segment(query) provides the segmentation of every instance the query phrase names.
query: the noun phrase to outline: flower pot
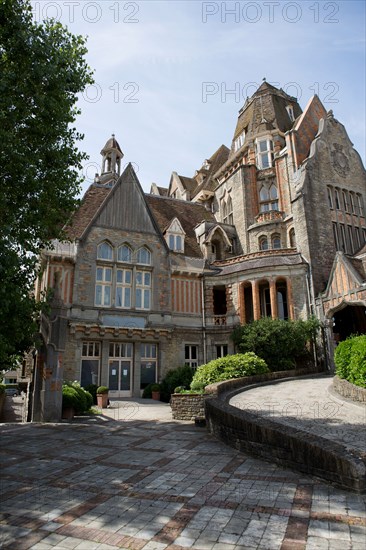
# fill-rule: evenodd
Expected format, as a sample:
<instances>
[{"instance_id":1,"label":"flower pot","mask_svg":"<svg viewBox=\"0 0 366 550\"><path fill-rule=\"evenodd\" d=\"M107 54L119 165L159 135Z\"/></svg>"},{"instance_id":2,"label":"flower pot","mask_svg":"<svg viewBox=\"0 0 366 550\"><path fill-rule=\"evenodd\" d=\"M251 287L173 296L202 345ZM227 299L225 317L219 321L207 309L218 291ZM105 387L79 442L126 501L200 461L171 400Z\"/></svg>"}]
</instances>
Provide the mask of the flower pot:
<instances>
[{"instance_id":1,"label":"flower pot","mask_svg":"<svg viewBox=\"0 0 366 550\"><path fill-rule=\"evenodd\" d=\"M160 400L160 391L152 391L152 399L155 400Z\"/></svg>"},{"instance_id":2,"label":"flower pot","mask_svg":"<svg viewBox=\"0 0 366 550\"><path fill-rule=\"evenodd\" d=\"M108 393L104 393L106 394L97 394L97 404L99 408L107 408L108 402Z\"/></svg>"},{"instance_id":3,"label":"flower pot","mask_svg":"<svg viewBox=\"0 0 366 550\"><path fill-rule=\"evenodd\" d=\"M75 409L72 407L68 407L62 410L62 419L71 420L72 420L75 414Z\"/></svg>"}]
</instances>

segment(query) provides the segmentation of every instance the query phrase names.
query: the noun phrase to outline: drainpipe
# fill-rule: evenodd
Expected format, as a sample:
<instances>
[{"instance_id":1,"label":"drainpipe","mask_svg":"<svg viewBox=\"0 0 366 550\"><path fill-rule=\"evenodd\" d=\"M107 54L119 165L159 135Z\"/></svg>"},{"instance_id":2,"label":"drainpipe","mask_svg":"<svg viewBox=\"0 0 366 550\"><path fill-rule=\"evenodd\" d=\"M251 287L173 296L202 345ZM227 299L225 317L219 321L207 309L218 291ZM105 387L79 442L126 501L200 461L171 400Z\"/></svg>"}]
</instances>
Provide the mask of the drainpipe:
<instances>
[{"instance_id":1,"label":"drainpipe","mask_svg":"<svg viewBox=\"0 0 366 550\"><path fill-rule=\"evenodd\" d=\"M305 261L308 267L307 278L306 277L307 283L307 290L308 298L312 314L315 315L316 308L315 307L315 298L314 294L313 281L311 263L301 254L302 259ZM318 359L317 355L316 342L314 342L313 348L314 360L316 365L318 365Z\"/></svg>"},{"instance_id":2,"label":"drainpipe","mask_svg":"<svg viewBox=\"0 0 366 550\"><path fill-rule=\"evenodd\" d=\"M208 363L207 362L207 351L206 346L207 348L206 335L206 316L205 309L204 288L205 288L204 281L204 271L202 271L201 286L201 291L202 313L202 320L203 342L203 354L204 364Z\"/></svg>"}]
</instances>

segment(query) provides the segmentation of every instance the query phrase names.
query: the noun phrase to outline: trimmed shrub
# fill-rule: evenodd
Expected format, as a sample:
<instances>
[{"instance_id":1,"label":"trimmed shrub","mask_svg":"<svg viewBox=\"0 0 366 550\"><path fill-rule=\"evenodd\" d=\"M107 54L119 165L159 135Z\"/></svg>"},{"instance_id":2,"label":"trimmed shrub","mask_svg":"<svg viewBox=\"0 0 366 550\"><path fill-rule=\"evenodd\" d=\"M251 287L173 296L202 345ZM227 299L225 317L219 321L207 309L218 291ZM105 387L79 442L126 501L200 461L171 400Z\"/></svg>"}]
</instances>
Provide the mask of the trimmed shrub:
<instances>
[{"instance_id":1,"label":"trimmed shrub","mask_svg":"<svg viewBox=\"0 0 366 550\"><path fill-rule=\"evenodd\" d=\"M82 388L78 382L64 382L62 390L63 399L62 402L62 409L73 407L77 413L83 413L89 410L93 404L93 398L91 394Z\"/></svg>"},{"instance_id":2,"label":"trimmed shrub","mask_svg":"<svg viewBox=\"0 0 366 550\"><path fill-rule=\"evenodd\" d=\"M97 387L96 393L99 394L105 394L109 392L109 388L105 386L101 386Z\"/></svg>"},{"instance_id":3,"label":"trimmed shrub","mask_svg":"<svg viewBox=\"0 0 366 550\"><path fill-rule=\"evenodd\" d=\"M170 401L171 394L174 393L174 389L179 386L184 386L182 387L189 389L194 373L193 369L189 366L182 366L175 369L172 369L168 371L161 383L160 393L160 397L161 401L168 402Z\"/></svg>"},{"instance_id":4,"label":"trimmed shrub","mask_svg":"<svg viewBox=\"0 0 366 550\"><path fill-rule=\"evenodd\" d=\"M269 371L265 361L251 352L243 354L230 355L213 360L208 363L197 368L191 384L191 389L195 391L202 391L205 386L216 382L258 374L268 373Z\"/></svg>"},{"instance_id":5,"label":"trimmed shrub","mask_svg":"<svg viewBox=\"0 0 366 550\"><path fill-rule=\"evenodd\" d=\"M96 397L98 385L94 384L91 384L84 387L85 391L89 392L92 396L93 400L93 404L97 404L97 397Z\"/></svg>"},{"instance_id":6,"label":"trimmed shrub","mask_svg":"<svg viewBox=\"0 0 366 550\"><path fill-rule=\"evenodd\" d=\"M153 383L149 384L144 388L142 396L144 398L152 398L152 389Z\"/></svg>"},{"instance_id":7,"label":"trimmed shrub","mask_svg":"<svg viewBox=\"0 0 366 550\"><path fill-rule=\"evenodd\" d=\"M334 358L336 369L336 373L340 378L344 378L349 382L360 387L366 388L366 335L360 335L362 336L351 337L339 344L335 351Z\"/></svg>"},{"instance_id":8,"label":"trimmed shrub","mask_svg":"<svg viewBox=\"0 0 366 550\"><path fill-rule=\"evenodd\" d=\"M310 353L308 344L314 340L320 323L313 317L307 321L287 321L265 317L248 324L238 327L234 332L232 336L234 342L242 353L253 352L258 356L265 360L268 366L271 371L288 370L296 367L296 359L310 357Z\"/></svg>"}]
</instances>

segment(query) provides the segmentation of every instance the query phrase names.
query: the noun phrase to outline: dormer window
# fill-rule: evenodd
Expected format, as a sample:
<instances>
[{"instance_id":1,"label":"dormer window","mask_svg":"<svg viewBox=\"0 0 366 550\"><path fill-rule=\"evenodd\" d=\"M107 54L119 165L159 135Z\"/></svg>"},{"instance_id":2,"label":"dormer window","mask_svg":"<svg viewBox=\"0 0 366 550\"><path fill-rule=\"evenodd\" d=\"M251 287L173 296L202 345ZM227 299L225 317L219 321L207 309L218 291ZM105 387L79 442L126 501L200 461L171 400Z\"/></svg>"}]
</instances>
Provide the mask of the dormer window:
<instances>
[{"instance_id":1,"label":"dormer window","mask_svg":"<svg viewBox=\"0 0 366 550\"><path fill-rule=\"evenodd\" d=\"M177 252L184 253L184 243L185 233L178 219L176 217L167 229L165 233L165 238L170 250Z\"/></svg>"},{"instance_id":2,"label":"dormer window","mask_svg":"<svg viewBox=\"0 0 366 550\"><path fill-rule=\"evenodd\" d=\"M257 159L257 164L260 169L265 169L273 166L274 157L273 152L273 142L270 137L261 138L257 139L256 143Z\"/></svg>"},{"instance_id":3,"label":"dormer window","mask_svg":"<svg viewBox=\"0 0 366 550\"><path fill-rule=\"evenodd\" d=\"M182 239L181 235L177 235L171 234L170 233L168 243L171 250L178 252L182 252L183 250L183 246Z\"/></svg>"},{"instance_id":4,"label":"dormer window","mask_svg":"<svg viewBox=\"0 0 366 550\"><path fill-rule=\"evenodd\" d=\"M234 150L235 152L239 150L243 145L245 140L245 130L240 133L240 135L235 139L234 144Z\"/></svg>"},{"instance_id":5,"label":"dormer window","mask_svg":"<svg viewBox=\"0 0 366 550\"><path fill-rule=\"evenodd\" d=\"M291 105L287 105L286 108L288 114L291 121L293 122L295 119L293 108L293 106Z\"/></svg>"}]
</instances>

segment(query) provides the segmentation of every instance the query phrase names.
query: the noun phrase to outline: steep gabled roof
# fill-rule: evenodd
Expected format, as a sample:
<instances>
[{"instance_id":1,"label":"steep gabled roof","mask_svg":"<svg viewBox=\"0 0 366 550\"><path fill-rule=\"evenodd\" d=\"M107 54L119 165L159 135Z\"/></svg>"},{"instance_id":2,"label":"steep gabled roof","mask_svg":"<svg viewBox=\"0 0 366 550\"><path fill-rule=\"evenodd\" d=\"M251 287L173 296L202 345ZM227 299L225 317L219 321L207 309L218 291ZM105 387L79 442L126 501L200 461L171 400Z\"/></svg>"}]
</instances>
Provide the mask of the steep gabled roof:
<instances>
[{"instance_id":1,"label":"steep gabled roof","mask_svg":"<svg viewBox=\"0 0 366 550\"><path fill-rule=\"evenodd\" d=\"M186 235L185 240L185 248L184 255L191 257L202 257L202 252L197 242L194 227L203 221L215 221L214 215L202 205L197 203L152 195L146 195L147 202L162 233L168 228L174 218L178 218Z\"/></svg>"},{"instance_id":2,"label":"steep gabled roof","mask_svg":"<svg viewBox=\"0 0 366 550\"><path fill-rule=\"evenodd\" d=\"M226 146L222 144L208 160L209 166L205 180L201 184L197 186L193 194L192 193L192 198L198 195L199 192L203 190L214 191L217 185L217 182L214 176L221 166L225 164L229 157L230 151Z\"/></svg>"},{"instance_id":3,"label":"steep gabled roof","mask_svg":"<svg viewBox=\"0 0 366 550\"><path fill-rule=\"evenodd\" d=\"M64 229L68 237L72 240L80 239L94 218L100 208L110 193L112 189L111 187L102 187L93 184L89 187L84 196L78 209L74 213Z\"/></svg>"}]
</instances>

